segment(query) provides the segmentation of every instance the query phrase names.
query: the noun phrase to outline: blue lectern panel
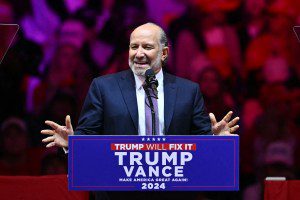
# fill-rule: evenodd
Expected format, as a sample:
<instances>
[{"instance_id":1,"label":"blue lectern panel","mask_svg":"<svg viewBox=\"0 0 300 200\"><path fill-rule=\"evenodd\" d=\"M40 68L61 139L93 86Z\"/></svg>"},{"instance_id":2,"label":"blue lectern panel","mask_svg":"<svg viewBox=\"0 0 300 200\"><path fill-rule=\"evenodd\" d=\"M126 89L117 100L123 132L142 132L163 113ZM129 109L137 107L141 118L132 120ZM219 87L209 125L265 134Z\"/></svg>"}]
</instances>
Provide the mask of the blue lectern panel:
<instances>
[{"instance_id":1,"label":"blue lectern panel","mask_svg":"<svg viewBox=\"0 0 300 200\"><path fill-rule=\"evenodd\" d=\"M139 136L69 136L69 190L92 190L115 191L204 191L235 191L239 189L239 136L153 136L149 137Z\"/></svg>"}]
</instances>

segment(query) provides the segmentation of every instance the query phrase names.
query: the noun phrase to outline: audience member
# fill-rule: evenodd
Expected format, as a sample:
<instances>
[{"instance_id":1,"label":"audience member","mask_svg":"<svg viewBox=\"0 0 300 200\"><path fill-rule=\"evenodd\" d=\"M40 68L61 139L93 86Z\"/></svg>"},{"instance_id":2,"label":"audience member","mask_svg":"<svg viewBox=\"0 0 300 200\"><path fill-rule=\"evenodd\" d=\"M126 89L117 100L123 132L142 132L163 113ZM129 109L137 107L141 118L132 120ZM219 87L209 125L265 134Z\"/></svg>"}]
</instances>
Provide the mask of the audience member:
<instances>
[{"instance_id":1,"label":"audience member","mask_svg":"<svg viewBox=\"0 0 300 200\"><path fill-rule=\"evenodd\" d=\"M27 129L27 127L24 121L16 117L12 117L7 119L2 123L1 128L1 146L0 169L0 175L38 175L37 171L39 171L40 163L38 156L33 157L32 154L34 152L30 152L30 147Z\"/></svg>"}]
</instances>

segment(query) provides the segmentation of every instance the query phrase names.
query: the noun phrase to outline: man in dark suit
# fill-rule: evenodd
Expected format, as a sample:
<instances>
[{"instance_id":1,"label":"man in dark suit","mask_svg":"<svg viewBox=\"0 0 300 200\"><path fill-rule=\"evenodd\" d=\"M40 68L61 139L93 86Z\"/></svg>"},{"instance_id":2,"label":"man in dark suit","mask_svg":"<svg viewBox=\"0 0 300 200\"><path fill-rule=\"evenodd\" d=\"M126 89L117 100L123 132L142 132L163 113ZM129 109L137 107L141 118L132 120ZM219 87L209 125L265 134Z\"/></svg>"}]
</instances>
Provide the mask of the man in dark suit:
<instances>
[{"instance_id":1,"label":"man in dark suit","mask_svg":"<svg viewBox=\"0 0 300 200\"><path fill-rule=\"evenodd\" d=\"M83 106L78 125L74 133L71 123L70 116L66 116L66 125L62 126L52 121L46 121L45 123L53 128L52 130L42 130L41 133L51 135L42 141L48 143L46 147L58 146L68 148L68 135L78 134L91 135L99 134L112 135L147 135L145 94L143 85L145 81L145 70L152 68L158 81L158 89L157 109L156 114L157 118L157 135L189 135L204 134L227 135L233 133L239 126L234 124L240 119L236 118L230 121L232 112L230 112L218 123L213 114L207 115L204 110L204 102L198 84L163 72L162 68L167 59L169 51L167 39L166 35L160 27L152 23L148 23L136 28L131 35L129 49L129 65L131 69L114 74L100 77L93 80ZM126 198L131 199L179 199L183 198L187 199L193 196L195 193L130 193L126 193ZM109 193L109 199L119 199L124 198L125 193ZM106 193L96 193L96 199L107 199Z\"/></svg>"},{"instance_id":2,"label":"man in dark suit","mask_svg":"<svg viewBox=\"0 0 300 200\"><path fill-rule=\"evenodd\" d=\"M142 86L145 81L145 70L152 68L159 82L158 91L158 109L157 113L158 119L158 135L190 135L203 134L226 135L233 133L238 129L238 125L235 125L239 119L238 117L230 121L232 113L231 111L218 123L213 114L207 115L204 110L204 102L198 84L163 72L162 67L168 57L169 51L167 39L166 35L160 27L152 23L148 23L138 27L131 33L129 49L129 65L131 69L114 74L100 77L94 79L91 85L84 104L82 110L78 125L74 133L71 123L70 116L66 116L66 126L61 126L51 121L44 122L53 128L53 130L42 130L41 133L51 135L42 141L48 143L46 147L58 146L68 148L68 135L79 134L92 135L96 134L117 135L146 135L145 118L145 92Z\"/></svg>"}]
</instances>

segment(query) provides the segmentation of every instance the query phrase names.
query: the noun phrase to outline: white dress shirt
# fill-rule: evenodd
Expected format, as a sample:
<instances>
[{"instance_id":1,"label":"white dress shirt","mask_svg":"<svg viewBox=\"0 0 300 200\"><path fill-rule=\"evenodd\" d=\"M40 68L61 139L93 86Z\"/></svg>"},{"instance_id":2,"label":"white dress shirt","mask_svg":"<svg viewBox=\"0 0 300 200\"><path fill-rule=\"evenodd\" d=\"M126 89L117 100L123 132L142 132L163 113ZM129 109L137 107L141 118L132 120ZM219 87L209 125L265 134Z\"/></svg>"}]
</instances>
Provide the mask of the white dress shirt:
<instances>
[{"instance_id":1,"label":"white dress shirt","mask_svg":"<svg viewBox=\"0 0 300 200\"><path fill-rule=\"evenodd\" d=\"M136 94L138 110L138 116L139 122L138 131L139 135L146 135L145 113L145 92L142 86L143 82L138 76L134 74L136 89ZM157 99L158 104L158 108L159 126L159 131L158 135L164 135L164 100L163 79L163 74L162 69L156 74L156 78L158 82L158 88L157 86L158 94L158 101Z\"/></svg>"}]
</instances>

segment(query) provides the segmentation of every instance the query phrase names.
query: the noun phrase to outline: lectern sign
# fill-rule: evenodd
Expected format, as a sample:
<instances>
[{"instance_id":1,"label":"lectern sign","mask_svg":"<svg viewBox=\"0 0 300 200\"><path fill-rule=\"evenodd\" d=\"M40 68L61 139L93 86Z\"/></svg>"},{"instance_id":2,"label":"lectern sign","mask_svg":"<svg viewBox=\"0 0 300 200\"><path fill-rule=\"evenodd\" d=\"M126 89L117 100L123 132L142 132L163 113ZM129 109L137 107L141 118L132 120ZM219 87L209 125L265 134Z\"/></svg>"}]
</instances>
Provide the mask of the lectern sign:
<instances>
[{"instance_id":1,"label":"lectern sign","mask_svg":"<svg viewBox=\"0 0 300 200\"><path fill-rule=\"evenodd\" d=\"M238 153L239 141L237 136L146 136L69 136L69 190L92 190L115 191L141 191L145 190L152 191L193 191L238 190L239 186L238 179Z\"/></svg>"}]
</instances>

